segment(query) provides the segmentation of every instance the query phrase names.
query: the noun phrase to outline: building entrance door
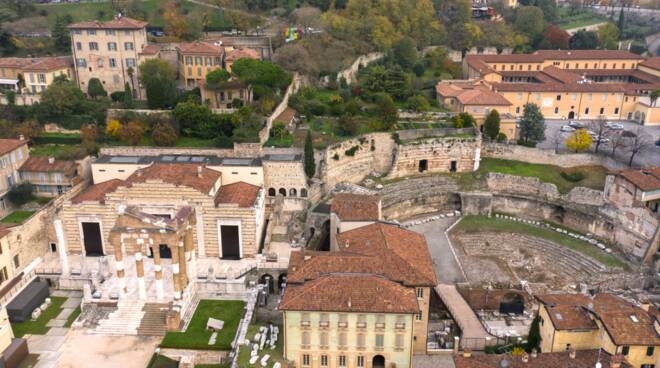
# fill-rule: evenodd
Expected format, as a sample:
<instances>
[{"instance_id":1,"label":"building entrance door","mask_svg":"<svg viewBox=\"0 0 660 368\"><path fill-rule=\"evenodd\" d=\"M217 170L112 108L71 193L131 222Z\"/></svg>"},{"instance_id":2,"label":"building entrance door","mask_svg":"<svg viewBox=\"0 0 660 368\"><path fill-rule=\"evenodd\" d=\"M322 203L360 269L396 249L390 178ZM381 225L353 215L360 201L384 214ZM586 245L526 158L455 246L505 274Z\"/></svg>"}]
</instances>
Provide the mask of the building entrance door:
<instances>
[{"instance_id":1,"label":"building entrance door","mask_svg":"<svg viewBox=\"0 0 660 368\"><path fill-rule=\"evenodd\" d=\"M240 259L239 229L239 227L235 225L221 225L220 229L222 252L222 259Z\"/></svg>"},{"instance_id":2,"label":"building entrance door","mask_svg":"<svg viewBox=\"0 0 660 368\"><path fill-rule=\"evenodd\" d=\"M85 252L87 256L103 256L102 235L101 236L100 224L97 222L84 222L80 225L82 225L83 236L84 242Z\"/></svg>"}]
</instances>

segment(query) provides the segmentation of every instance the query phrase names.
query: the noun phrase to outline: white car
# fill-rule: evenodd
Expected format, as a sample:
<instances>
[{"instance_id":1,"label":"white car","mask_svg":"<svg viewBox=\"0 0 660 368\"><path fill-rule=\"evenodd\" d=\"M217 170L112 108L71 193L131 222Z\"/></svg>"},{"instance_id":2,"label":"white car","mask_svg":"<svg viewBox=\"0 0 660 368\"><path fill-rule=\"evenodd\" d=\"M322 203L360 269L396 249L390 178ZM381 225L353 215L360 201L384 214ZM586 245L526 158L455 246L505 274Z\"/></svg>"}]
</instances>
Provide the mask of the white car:
<instances>
[{"instance_id":1,"label":"white car","mask_svg":"<svg viewBox=\"0 0 660 368\"><path fill-rule=\"evenodd\" d=\"M568 125L562 125L560 129L561 132L574 132L576 129Z\"/></svg>"},{"instance_id":2,"label":"white car","mask_svg":"<svg viewBox=\"0 0 660 368\"><path fill-rule=\"evenodd\" d=\"M605 125L611 130L623 130L624 128L624 126L622 124L610 122Z\"/></svg>"}]
</instances>

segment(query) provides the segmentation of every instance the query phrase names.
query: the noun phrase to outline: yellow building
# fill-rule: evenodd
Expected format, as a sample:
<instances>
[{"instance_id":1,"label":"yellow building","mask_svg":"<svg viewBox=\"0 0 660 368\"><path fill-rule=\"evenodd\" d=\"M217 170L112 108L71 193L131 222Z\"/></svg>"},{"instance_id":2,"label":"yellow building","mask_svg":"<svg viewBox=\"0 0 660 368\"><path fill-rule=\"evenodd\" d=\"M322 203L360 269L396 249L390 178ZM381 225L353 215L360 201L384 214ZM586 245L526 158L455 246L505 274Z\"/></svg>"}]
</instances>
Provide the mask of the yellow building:
<instances>
[{"instance_id":1,"label":"yellow building","mask_svg":"<svg viewBox=\"0 0 660 368\"><path fill-rule=\"evenodd\" d=\"M649 94L660 87L660 76L652 72L658 63L652 59L645 61L643 57L626 51L610 50L542 50L532 54L488 55L469 55L463 60L463 77L480 80L511 103L511 113L517 117L522 115L525 103L533 103L539 106L544 116L551 119L592 119L601 118L617 120L633 120L645 124L660 124L660 109L650 106Z\"/></svg>"},{"instance_id":2,"label":"yellow building","mask_svg":"<svg viewBox=\"0 0 660 368\"><path fill-rule=\"evenodd\" d=\"M184 43L177 45L178 58L180 78L184 83L186 89L192 89L199 86L201 81L205 81L206 76L209 72L222 67L224 55L224 49L221 45L203 41L194 41L196 42Z\"/></svg>"},{"instance_id":3,"label":"yellow building","mask_svg":"<svg viewBox=\"0 0 660 368\"><path fill-rule=\"evenodd\" d=\"M626 362L635 368L649 368L657 366L660 362L660 336L658 332L660 326L657 316L644 309L633 305L616 296L609 294L599 294L592 298L581 294L549 294L536 297L541 303L539 311L540 322L541 352L559 352L572 348L578 350L602 349L611 355L622 354Z\"/></svg>"},{"instance_id":4,"label":"yellow building","mask_svg":"<svg viewBox=\"0 0 660 368\"><path fill-rule=\"evenodd\" d=\"M0 139L0 217L3 217L9 213L11 205L5 197L11 188L20 182L20 175L18 170L29 157L29 153L27 144L27 140L21 139Z\"/></svg>"},{"instance_id":5,"label":"yellow building","mask_svg":"<svg viewBox=\"0 0 660 368\"><path fill-rule=\"evenodd\" d=\"M0 58L0 89L8 90L12 90L18 93L31 94L38 94L44 91L53 81L58 76L64 76L68 79L72 79L75 74L73 68L73 59L69 56L63 56L61 57L23 58Z\"/></svg>"},{"instance_id":6,"label":"yellow building","mask_svg":"<svg viewBox=\"0 0 660 368\"><path fill-rule=\"evenodd\" d=\"M239 108L244 105L249 104L253 101L253 90L251 85L244 83L237 79L231 79L225 83L221 89L211 89L206 86L205 80L198 81L198 85L200 88L201 100L206 103L213 109L226 109Z\"/></svg>"},{"instance_id":7,"label":"yellow building","mask_svg":"<svg viewBox=\"0 0 660 368\"><path fill-rule=\"evenodd\" d=\"M286 359L295 362L295 367L366 367L412 367L412 354L426 354L431 287L438 284L424 236L389 224L375 223L344 232L338 235L339 250L328 252L303 251L292 253L289 264L287 284L279 309L284 312L284 352Z\"/></svg>"},{"instance_id":8,"label":"yellow building","mask_svg":"<svg viewBox=\"0 0 660 368\"><path fill-rule=\"evenodd\" d=\"M98 78L108 93L124 90L126 81L134 87L135 98L144 99L143 92L138 87L139 71L138 67L140 54L147 44L146 22L121 16L107 22L93 21L84 21L67 26L71 30L72 51L78 84L81 90L87 91L88 83L91 78Z\"/></svg>"}]
</instances>

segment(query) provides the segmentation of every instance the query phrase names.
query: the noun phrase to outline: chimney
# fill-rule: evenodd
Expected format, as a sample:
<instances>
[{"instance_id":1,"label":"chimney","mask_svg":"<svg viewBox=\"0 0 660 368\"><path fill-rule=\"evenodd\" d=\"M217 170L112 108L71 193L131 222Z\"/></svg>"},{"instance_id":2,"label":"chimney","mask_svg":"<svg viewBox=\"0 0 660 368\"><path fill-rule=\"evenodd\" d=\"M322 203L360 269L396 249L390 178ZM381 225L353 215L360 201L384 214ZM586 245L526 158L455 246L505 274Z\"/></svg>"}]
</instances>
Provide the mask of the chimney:
<instances>
[{"instance_id":1,"label":"chimney","mask_svg":"<svg viewBox=\"0 0 660 368\"><path fill-rule=\"evenodd\" d=\"M465 347L467 348L464 348L463 353L463 357L467 358L471 357L471 353L472 353L470 348L469 347Z\"/></svg>"},{"instance_id":2,"label":"chimney","mask_svg":"<svg viewBox=\"0 0 660 368\"><path fill-rule=\"evenodd\" d=\"M536 348L533 348L531 352L531 358L536 358L538 353Z\"/></svg>"},{"instance_id":3,"label":"chimney","mask_svg":"<svg viewBox=\"0 0 660 368\"><path fill-rule=\"evenodd\" d=\"M617 355L613 355L610 360L610 368L621 368L621 367L623 360L623 355L619 354L615 354Z\"/></svg>"},{"instance_id":4,"label":"chimney","mask_svg":"<svg viewBox=\"0 0 660 368\"><path fill-rule=\"evenodd\" d=\"M20 134L19 136L19 140L25 140L25 138L23 134Z\"/></svg>"},{"instance_id":5,"label":"chimney","mask_svg":"<svg viewBox=\"0 0 660 368\"><path fill-rule=\"evenodd\" d=\"M202 166L198 166L197 169L197 176L201 178L202 176Z\"/></svg>"},{"instance_id":6,"label":"chimney","mask_svg":"<svg viewBox=\"0 0 660 368\"><path fill-rule=\"evenodd\" d=\"M48 157L48 163L50 164L54 164L55 160L55 158L53 157Z\"/></svg>"},{"instance_id":7,"label":"chimney","mask_svg":"<svg viewBox=\"0 0 660 368\"><path fill-rule=\"evenodd\" d=\"M569 356L571 359L575 359L576 355L576 350L574 348L570 348L569 351Z\"/></svg>"},{"instance_id":8,"label":"chimney","mask_svg":"<svg viewBox=\"0 0 660 368\"><path fill-rule=\"evenodd\" d=\"M524 352L522 356L522 358L521 358L523 363L528 363L529 361L529 354L526 352Z\"/></svg>"}]
</instances>

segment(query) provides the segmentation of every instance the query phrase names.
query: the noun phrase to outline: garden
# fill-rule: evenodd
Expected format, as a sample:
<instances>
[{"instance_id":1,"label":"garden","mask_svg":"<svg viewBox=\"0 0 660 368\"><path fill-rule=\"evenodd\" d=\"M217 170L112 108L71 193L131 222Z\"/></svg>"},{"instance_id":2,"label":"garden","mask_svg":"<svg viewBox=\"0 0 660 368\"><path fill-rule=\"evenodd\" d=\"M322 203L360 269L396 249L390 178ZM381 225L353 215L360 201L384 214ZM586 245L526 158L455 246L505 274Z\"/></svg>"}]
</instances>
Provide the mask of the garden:
<instances>
[{"instance_id":1,"label":"garden","mask_svg":"<svg viewBox=\"0 0 660 368\"><path fill-rule=\"evenodd\" d=\"M63 305L67 299L66 297L51 296L51 304L41 314L36 320L31 320L22 322L12 323L11 324L14 335L18 338L22 337L27 334L34 334L45 335L51 328L47 326L48 322L57 317L63 310Z\"/></svg>"}]
</instances>

